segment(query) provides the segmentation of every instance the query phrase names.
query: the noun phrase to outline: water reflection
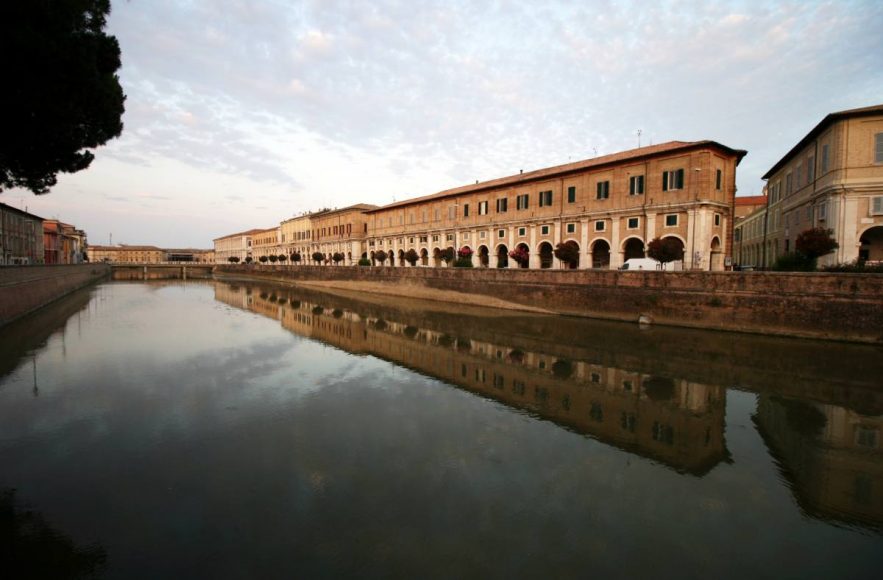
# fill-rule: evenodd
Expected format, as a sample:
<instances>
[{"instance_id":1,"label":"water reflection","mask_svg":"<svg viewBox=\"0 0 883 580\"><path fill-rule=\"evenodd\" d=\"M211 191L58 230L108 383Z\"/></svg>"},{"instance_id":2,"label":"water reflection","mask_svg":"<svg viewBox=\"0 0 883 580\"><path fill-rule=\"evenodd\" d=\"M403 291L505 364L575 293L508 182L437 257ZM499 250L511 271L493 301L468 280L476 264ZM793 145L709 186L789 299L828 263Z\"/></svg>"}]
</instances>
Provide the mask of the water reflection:
<instances>
[{"instance_id":1,"label":"water reflection","mask_svg":"<svg viewBox=\"0 0 883 580\"><path fill-rule=\"evenodd\" d=\"M880 354L872 346L834 350L828 344L702 333L702 346L692 331L653 330L654 336L619 324L614 331L605 323L518 315L484 318L446 312L417 312L391 304L372 303L306 290L264 285L219 283L215 287L216 300L275 319L294 333L355 353L376 356L518 409L638 455L651 458L679 472L703 476L720 463L731 461L726 442L726 385L759 393L755 422L771 453L779 459L780 471L808 516L873 527L883 523L883 464L878 441L883 399L874 382L880 371ZM843 365L852 365L852 372L844 372Z\"/></svg>"}]
</instances>

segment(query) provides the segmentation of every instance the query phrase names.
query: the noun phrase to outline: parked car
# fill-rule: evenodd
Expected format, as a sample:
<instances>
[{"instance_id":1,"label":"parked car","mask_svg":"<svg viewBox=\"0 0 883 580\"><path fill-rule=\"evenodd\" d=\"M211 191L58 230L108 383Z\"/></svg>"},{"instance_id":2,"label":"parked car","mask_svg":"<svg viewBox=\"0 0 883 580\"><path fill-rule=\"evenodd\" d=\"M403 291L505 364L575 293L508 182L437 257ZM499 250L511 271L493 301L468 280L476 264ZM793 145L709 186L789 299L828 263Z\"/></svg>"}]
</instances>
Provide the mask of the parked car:
<instances>
[{"instance_id":1,"label":"parked car","mask_svg":"<svg viewBox=\"0 0 883 580\"><path fill-rule=\"evenodd\" d=\"M630 271L645 270L654 271L663 269L663 264L654 259L650 258L632 258L625 261L623 265L619 269L623 271Z\"/></svg>"}]
</instances>

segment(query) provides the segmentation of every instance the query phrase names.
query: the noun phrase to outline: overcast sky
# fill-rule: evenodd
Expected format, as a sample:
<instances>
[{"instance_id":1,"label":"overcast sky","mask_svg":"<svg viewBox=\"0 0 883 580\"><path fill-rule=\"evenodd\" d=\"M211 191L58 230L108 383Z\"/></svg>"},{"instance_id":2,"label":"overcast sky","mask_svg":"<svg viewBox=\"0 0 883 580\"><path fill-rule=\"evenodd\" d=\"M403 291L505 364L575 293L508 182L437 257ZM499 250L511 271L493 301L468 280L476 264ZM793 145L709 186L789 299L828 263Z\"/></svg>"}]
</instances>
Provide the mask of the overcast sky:
<instances>
[{"instance_id":1,"label":"overcast sky","mask_svg":"<svg viewBox=\"0 0 883 580\"><path fill-rule=\"evenodd\" d=\"M89 170L61 177L51 193L40 197L16 189L2 193L0 201L85 228L91 244L119 243L210 248L214 237L254 227L269 227L303 211L366 202L380 205L460 185L633 148L641 143L709 139L750 152L738 168L738 195L760 194L763 174L828 112L883 103L883 2L760 2L656 1L623 2L347 0L115 0L108 26L122 48L121 81L127 96L123 135L98 151Z\"/></svg>"}]
</instances>

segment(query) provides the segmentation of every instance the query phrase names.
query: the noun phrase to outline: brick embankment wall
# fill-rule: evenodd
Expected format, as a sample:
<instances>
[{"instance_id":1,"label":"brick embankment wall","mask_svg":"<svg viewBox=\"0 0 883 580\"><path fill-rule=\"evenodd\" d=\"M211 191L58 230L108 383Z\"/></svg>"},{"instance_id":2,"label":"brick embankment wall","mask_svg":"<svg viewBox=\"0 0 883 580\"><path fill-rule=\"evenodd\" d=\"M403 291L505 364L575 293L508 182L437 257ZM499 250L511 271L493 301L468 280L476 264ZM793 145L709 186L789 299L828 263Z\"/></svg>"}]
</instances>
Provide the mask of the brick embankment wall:
<instances>
[{"instance_id":1,"label":"brick embankment wall","mask_svg":"<svg viewBox=\"0 0 883 580\"><path fill-rule=\"evenodd\" d=\"M105 264L81 264L73 265L17 266L0 268L0 327L44 306L63 296L107 277L111 269Z\"/></svg>"},{"instance_id":2,"label":"brick embankment wall","mask_svg":"<svg viewBox=\"0 0 883 580\"><path fill-rule=\"evenodd\" d=\"M305 281L330 281L342 288L353 282L381 283L389 285L391 295L397 295L396 287L406 285L413 296L421 287L466 293L465 303L481 306L483 296L498 298L515 304L546 309L556 313L636 322L642 316L651 320L654 324L875 343L883 343L883 275L875 274L736 272L643 272L492 269L222 265L215 268L216 275L243 276L292 282Z\"/></svg>"}]
</instances>

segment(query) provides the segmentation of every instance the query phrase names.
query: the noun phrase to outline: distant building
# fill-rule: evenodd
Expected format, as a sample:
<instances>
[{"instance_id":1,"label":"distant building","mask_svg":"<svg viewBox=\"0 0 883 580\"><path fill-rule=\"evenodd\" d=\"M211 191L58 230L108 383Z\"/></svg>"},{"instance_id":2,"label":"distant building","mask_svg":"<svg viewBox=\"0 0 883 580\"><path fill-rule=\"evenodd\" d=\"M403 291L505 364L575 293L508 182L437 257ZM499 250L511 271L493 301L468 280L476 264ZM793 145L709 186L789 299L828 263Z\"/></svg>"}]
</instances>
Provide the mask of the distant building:
<instances>
[{"instance_id":1,"label":"distant building","mask_svg":"<svg viewBox=\"0 0 883 580\"><path fill-rule=\"evenodd\" d=\"M259 229L252 229L250 230L236 233L214 239L214 258L216 263L227 263L232 256L241 262L245 262L247 258L252 257L252 235L265 230Z\"/></svg>"},{"instance_id":2,"label":"distant building","mask_svg":"<svg viewBox=\"0 0 883 580\"><path fill-rule=\"evenodd\" d=\"M43 235L43 218L19 209L0 203L0 265L19 265L44 263Z\"/></svg>"},{"instance_id":3,"label":"distant building","mask_svg":"<svg viewBox=\"0 0 883 580\"><path fill-rule=\"evenodd\" d=\"M260 260L261 257L277 256L284 253L281 243L280 227L277 227L254 231L251 237L251 245L254 260Z\"/></svg>"},{"instance_id":4,"label":"distant building","mask_svg":"<svg viewBox=\"0 0 883 580\"><path fill-rule=\"evenodd\" d=\"M87 243L85 232L72 225L55 220L44 220L43 229L44 263L49 264L74 264L83 263L86 259L87 255L86 251Z\"/></svg>"},{"instance_id":5,"label":"distant building","mask_svg":"<svg viewBox=\"0 0 883 580\"><path fill-rule=\"evenodd\" d=\"M368 223L370 219L368 212L378 209L376 205L364 204L358 204L347 207L323 212L313 217L312 221L313 233L310 255L306 260L312 262L312 254L318 252L324 255L326 263L333 263L334 254L339 254L344 258L337 264L346 265L353 265L359 261L366 249L365 242L368 235Z\"/></svg>"},{"instance_id":6,"label":"distant building","mask_svg":"<svg viewBox=\"0 0 883 580\"><path fill-rule=\"evenodd\" d=\"M115 246L90 246L89 250L90 262L125 263L162 263L166 261L166 254L165 250L152 246L122 245Z\"/></svg>"},{"instance_id":7,"label":"distant building","mask_svg":"<svg viewBox=\"0 0 883 580\"><path fill-rule=\"evenodd\" d=\"M829 114L805 136L763 176L767 183L769 198L766 213L766 229L760 254L766 265L771 265L780 254L795 251L795 240L801 232L816 227L831 229L839 247L835 252L818 260L822 265L860 260L883 261L883 104L869 107L842 111Z\"/></svg>"},{"instance_id":8,"label":"distant building","mask_svg":"<svg viewBox=\"0 0 883 580\"><path fill-rule=\"evenodd\" d=\"M190 248L188 249L165 249L166 256L165 260L169 262L182 262L205 263L214 263L214 250L194 249Z\"/></svg>"}]
</instances>

